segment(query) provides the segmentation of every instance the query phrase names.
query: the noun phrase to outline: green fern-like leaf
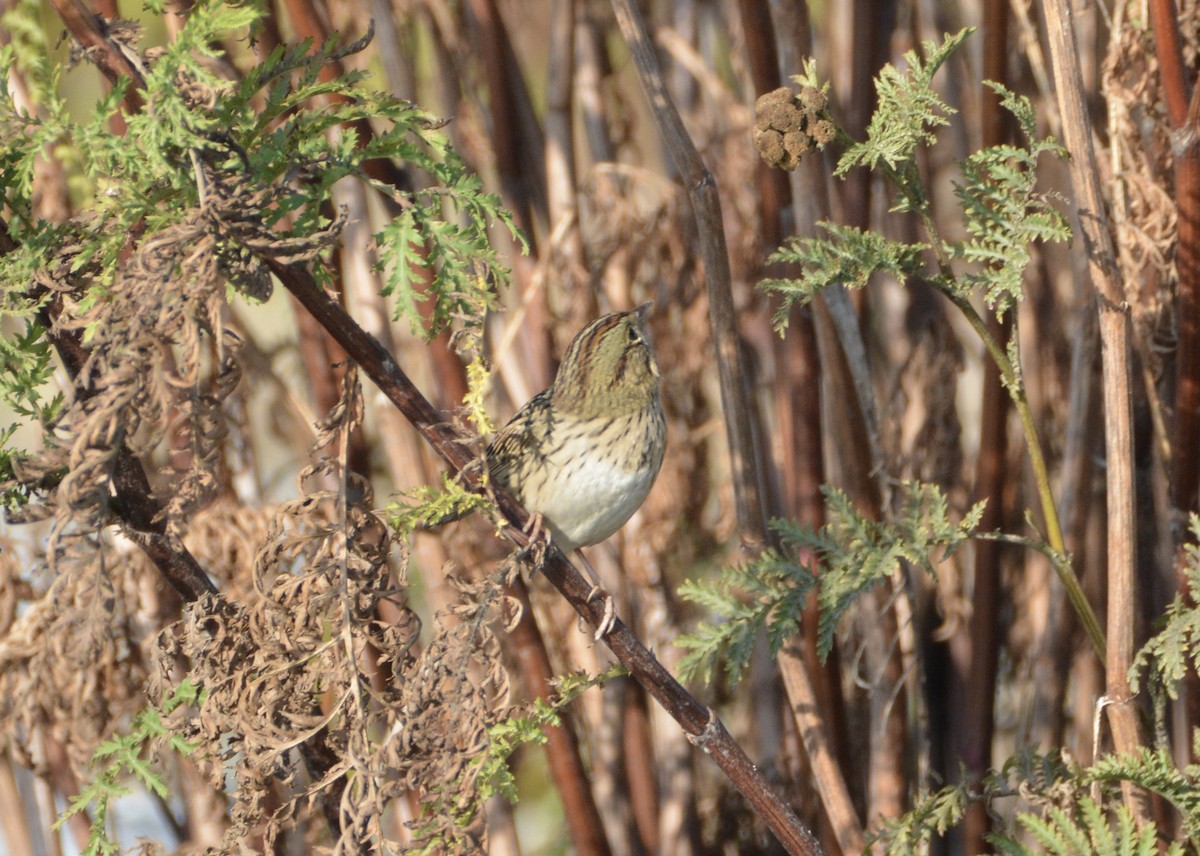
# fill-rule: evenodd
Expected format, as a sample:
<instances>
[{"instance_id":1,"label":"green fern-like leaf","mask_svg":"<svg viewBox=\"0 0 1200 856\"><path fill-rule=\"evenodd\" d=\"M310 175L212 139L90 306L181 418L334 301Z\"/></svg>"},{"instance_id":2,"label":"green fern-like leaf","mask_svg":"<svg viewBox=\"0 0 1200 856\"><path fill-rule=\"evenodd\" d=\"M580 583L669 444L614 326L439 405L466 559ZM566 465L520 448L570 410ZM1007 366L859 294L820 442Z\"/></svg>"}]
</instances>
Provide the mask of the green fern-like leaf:
<instances>
[{"instance_id":1,"label":"green fern-like leaf","mask_svg":"<svg viewBox=\"0 0 1200 856\"><path fill-rule=\"evenodd\" d=\"M934 572L934 554L949 556L972 536L983 513L984 502L977 503L956 525L951 519L947 500L936 485L907 482L900 487L901 506L895 522L878 521L862 516L845 494L835 488L825 487L828 523L818 530L781 522L778 528L787 546L814 552L821 569L819 581L820 624L818 631L819 653L825 658L831 648L837 623L856 598L880 581L890 578L905 562Z\"/></svg>"},{"instance_id":2,"label":"green fern-like leaf","mask_svg":"<svg viewBox=\"0 0 1200 856\"><path fill-rule=\"evenodd\" d=\"M1134 692L1140 691L1142 674L1146 672L1155 684L1163 687L1171 698L1177 698L1179 682L1183 679L1189 667L1200 671L1200 609L1194 605L1200 597L1200 518L1194 514L1188 519L1192 538L1185 548L1185 570L1188 592L1187 596L1177 595L1166 611L1159 632L1147 642L1135 657L1129 673L1129 680Z\"/></svg>"},{"instance_id":3,"label":"green fern-like leaf","mask_svg":"<svg viewBox=\"0 0 1200 856\"><path fill-rule=\"evenodd\" d=\"M991 835L988 840L1001 852L1015 856L1040 856L1045 853L1054 856L1151 856L1157 852L1157 828L1152 822L1139 829L1127 807L1120 805L1108 812L1092 798L1083 796L1070 809L1057 806L1050 807L1044 816L1022 811L1016 821L1041 848L1035 850L1012 837L1003 835ZM1176 842L1167 852L1182 855L1182 847Z\"/></svg>"},{"instance_id":4,"label":"green fern-like leaf","mask_svg":"<svg viewBox=\"0 0 1200 856\"><path fill-rule=\"evenodd\" d=\"M935 558L950 555L973 535L985 506L977 503L957 525L952 520L946 499L937 486L906 482L901 488L902 503L896 522L886 523L869 519L858 512L845 494L833 487L824 487L829 522L819 530L780 520L771 524L781 535L789 554L767 551L756 561L723 569L716 583L689 581L680 586L680 597L705 607L717 620L703 622L676 642L688 651L679 663L683 677L700 676L708 682L722 662L733 685L740 680L760 633L765 632L773 657L795 631L810 591L817 584L820 609L818 644L821 657L829 655L838 621L858 596L881 580L887 579L905 562L933 571ZM815 576L806 563L810 560L821 572ZM806 557L804 562L792 560L789 555Z\"/></svg>"},{"instance_id":5,"label":"green fern-like leaf","mask_svg":"<svg viewBox=\"0 0 1200 856\"><path fill-rule=\"evenodd\" d=\"M1167 751L1144 748L1138 753L1102 757L1087 770L1088 780L1105 783L1130 782L1165 798L1178 810L1182 818L1182 833L1195 844L1200 833L1200 767L1192 766L1180 771Z\"/></svg>"},{"instance_id":6,"label":"green fern-like leaf","mask_svg":"<svg viewBox=\"0 0 1200 856\"><path fill-rule=\"evenodd\" d=\"M833 284L842 284L851 288L864 287L872 275L878 272L890 272L903 282L920 273L923 267L920 254L929 247L921 243L910 244L889 239L880 234L823 221L819 225L827 237L795 239L770 256L770 261L777 263L793 263L802 266L801 279L765 279L760 286L783 294L788 305L796 301L806 303L822 290ZM775 321L781 325L786 316L786 306Z\"/></svg>"},{"instance_id":7,"label":"green fern-like leaf","mask_svg":"<svg viewBox=\"0 0 1200 856\"><path fill-rule=\"evenodd\" d=\"M907 856L911 854L924 852L935 836L942 836L961 821L970 797L966 788L960 785L946 787L934 792L924 791L914 800L913 808L898 818L883 818L871 837L872 845L881 845L886 856Z\"/></svg>"},{"instance_id":8,"label":"green fern-like leaf","mask_svg":"<svg viewBox=\"0 0 1200 856\"><path fill-rule=\"evenodd\" d=\"M678 665L683 679L699 676L706 682L711 682L714 672L723 663L731 686L736 686L744 673L760 633L766 631L772 655L777 654L787 637L795 632L814 578L807 568L774 551L767 550L752 563L725 568L715 583L685 581L678 591L682 598L704 607L719 619L713 622L701 622L693 631L678 638L676 644L688 651Z\"/></svg>"},{"instance_id":9,"label":"green fern-like leaf","mask_svg":"<svg viewBox=\"0 0 1200 856\"><path fill-rule=\"evenodd\" d=\"M955 184L955 191L963 211L969 240L948 247L951 255L977 264L976 270L946 282L946 286L967 298L978 288L989 306L1000 316L1022 297L1024 273L1032 258L1030 247L1036 242L1065 241L1070 237L1070 229L1063 214L1053 207L1046 196L1035 192L1037 160L1044 152L1062 156L1066 153L1052 138L1040 139L1036 136L1031 102L998 84L988 83L1001 97L1001 104L1016 117L1028 140L1028 147L1001 145L989 147L973 154L961 164L963 181Z\"/></svg>"},{"instance_id":10,"label":"green fern-like leaf","mask_svg":"<svg viewBox=\"0 0 1200 856\"><path fill-rule=\"evenodd\" d=\"M878 106L868 127L866 141L851 146L839 161L835 174L843 175L856 166L864 165L874 169L885 163L893 172L904 172L913 159L918 147L931 145L936 141L935 129L948 124L947 117L955 112L932 87L932 79L953 52L958 49L973 30L965 29L954 35L948 35L940 45L931 41L923 42L924 60L915 50L905 53L902 63L904 70L889 65L884 67L876 81Z\"/></svg>"},{"instance_id":11,"label":"green fern-like leaf","mask_svg":"<svg viewBox=\"0 0 1200 856\"><path fill-rule=\"evenodd\" d=\"M403 537L418 529L432 527L456 520L476 511L487 511L493 508L491 501L484 495L468 491L448 474L443 474L440 489L430 485L419 486L405 494L402 499L389 505L387 511L389 522Z\"/></svg>"},{"instance_id":12,"label":"green fern-like leaf","mask_svg":"<svg viewBox=\"0 0 1200 856\"><path fill-rule=\"evenodd\" d=\"M159 712L148 707L134 716L129 733L115 736L102 742L93 753L92 764L99 769L97 775L82 788L52 825L56 832L73 816L92 808L92 824L88 841L83 851L84 856L117 856L122 848L108 835L107 818L112 801L131 791L121 782L131 775L150 791L165 799L168 795L168 789L150 760L142 756L146 751L165 743L174 752L186 755L195 751L195 746L177 737L172 737L164 726ZM169 713L180 705L193 703L197 697L195 687L186 678L164 702L163 713Z\"/></svg>"},{"instance_id":13,"label":"green fern-like leaf","mask_svg":"<svg viewBox=\"0 0 1200 856\"><path fill-rule=\"evenodd\" d=\"M497 794L503 796L515 805L517 801L517 787L507 761L519 747L528 744L540 745L546 742L545 728L561 725L561 712L586 690L629 673L623 666L615 665L595 676L584 673L567 674L554 680L554 696L549 699L536 699L525 707L523 712L499 722L490 729L488 751L480 758L473 774L479 777L481 800Z\"/></svg>"}]
</instances>

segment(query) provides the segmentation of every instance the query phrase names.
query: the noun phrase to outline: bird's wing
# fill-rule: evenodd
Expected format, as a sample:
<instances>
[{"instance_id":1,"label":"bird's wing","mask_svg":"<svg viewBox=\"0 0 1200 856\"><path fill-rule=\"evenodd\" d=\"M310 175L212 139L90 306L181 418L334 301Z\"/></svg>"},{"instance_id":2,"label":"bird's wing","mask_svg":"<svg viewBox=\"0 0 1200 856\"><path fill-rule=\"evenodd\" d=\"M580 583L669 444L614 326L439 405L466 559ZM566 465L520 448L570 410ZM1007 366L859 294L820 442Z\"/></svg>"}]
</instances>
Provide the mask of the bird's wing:
<instances>
[{"instance_id":1,"label":"bird's wing","mask_svg":"<svg viewBox=\"0 0 1200 856\"><path fill-rule=\"evenodd\" d=\"M493 482L507 488L514 487L512 478L521 461L527 461L531 458L544 458L549 451L547 447L550 438L553 413L551 406L552 386L530 399L495 436L486 451L489 475Z\"/></svg>"}]
</instances>

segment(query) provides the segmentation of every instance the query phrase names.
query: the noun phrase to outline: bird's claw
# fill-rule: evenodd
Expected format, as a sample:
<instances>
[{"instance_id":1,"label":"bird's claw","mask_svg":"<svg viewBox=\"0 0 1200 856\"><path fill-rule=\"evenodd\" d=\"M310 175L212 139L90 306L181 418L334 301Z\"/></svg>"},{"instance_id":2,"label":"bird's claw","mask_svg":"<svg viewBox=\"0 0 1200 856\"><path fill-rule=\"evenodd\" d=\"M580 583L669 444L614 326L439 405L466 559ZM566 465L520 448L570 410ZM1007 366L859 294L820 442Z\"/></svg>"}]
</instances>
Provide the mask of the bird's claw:
<instances>
[{"instance_id":1,"label":"bird's claw","mask_svg":"<svg viewBox=\"0 0 1200 856\"><path fill-rule=\"evenodd\" d=\"M528 544L519 553L520 558L530 558L533 572L540 570L545 560L546 552L550 542L550 532L540 511L530 515L525 525L521 530L528 540Z\"/></svg>"},{"instance_id":2,"label":"bird's claw","mask_svg":"<svg viewBox=\"0 0 1200 856\"><path fill-rule=\"evenodd\" d=\"M549 531L545 524L544 518L541 512L533 512L529 517L525 525L522 530L531 543L544 537L545 541L549 541Z\"/></svg>"},{"instance_id":3,"label":"bird's claw","mask_svg":"<svg viewBox=\"0 0 1200 856\"><path fill-rule=\"evenodd\" d=\"M598 585L594 584L586 599L589 604L599 595L603 595L604 601L604 612L595 632L594 641L601 641L612 629L616 620L614 599Z\"/></svg>"}]
</instances>

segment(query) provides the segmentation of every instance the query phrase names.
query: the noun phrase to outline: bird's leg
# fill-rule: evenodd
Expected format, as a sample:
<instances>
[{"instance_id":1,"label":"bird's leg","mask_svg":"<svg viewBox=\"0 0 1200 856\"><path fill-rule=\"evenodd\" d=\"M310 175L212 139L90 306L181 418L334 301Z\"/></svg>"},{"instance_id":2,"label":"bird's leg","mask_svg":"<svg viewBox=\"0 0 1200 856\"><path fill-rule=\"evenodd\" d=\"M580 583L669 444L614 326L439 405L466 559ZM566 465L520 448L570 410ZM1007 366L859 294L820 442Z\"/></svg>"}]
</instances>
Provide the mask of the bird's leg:
<instances>
[{"instance_id":1,"label":"bird's leg","mask_svg":"<svg viewBox=\"0 0 1200 856\"><path fill-rule=\"evenodd\" d=\"M605 602L603 615L594 635L595 641L600 641L612 628L615 622L615 606L612 596L603 589L598 575L580 548L574 552L579 556L588 575L593 585L587 597L588 604L598 595L603 594Z\"/></svg>"},{"instance_id":2,"label":"bird's leg","mask_svg":"<svg viewBox=\"0 0 1200 856\"><path fill-rule=\"evenodd\" d=\"M550 539L550 533L541 512L530 513L525 526L522 531L527 537L531 543L537 540L544 538L548 543Z\"/></svg>"},{"instance_id":3,"label":"bird's leg","mask_svg":"<svg viewBox=\"0 0 1200 856\"><path fill-rule=\"evenodd\" d=\"M592 586L587 598L588 604L602 593L605 600L603 615L594 636L595 641L600 641L612 628L615 622L615 606L612 596L604 590L598 575L580 548L573 551L580 559ZM540 570L544 561L546 548L551 542L551 534L541 512L532 513L523 531L529 539L529 546L522 552L532 558L534 571Z\"/></svg>"},{"instance_id":4,"label":"bird's leg","mask_svg":"<svg viewBox=\"0 0 1200 856\"><path fill-rule=\"evenodd\" d=\"M533 573L540 570L545 560L546 550L551 540L551 534L540 511L530 514L527 522L522 531L530 541L528 545L522 552L522 556L531 556Z\"/></svg>"}]
</instances>

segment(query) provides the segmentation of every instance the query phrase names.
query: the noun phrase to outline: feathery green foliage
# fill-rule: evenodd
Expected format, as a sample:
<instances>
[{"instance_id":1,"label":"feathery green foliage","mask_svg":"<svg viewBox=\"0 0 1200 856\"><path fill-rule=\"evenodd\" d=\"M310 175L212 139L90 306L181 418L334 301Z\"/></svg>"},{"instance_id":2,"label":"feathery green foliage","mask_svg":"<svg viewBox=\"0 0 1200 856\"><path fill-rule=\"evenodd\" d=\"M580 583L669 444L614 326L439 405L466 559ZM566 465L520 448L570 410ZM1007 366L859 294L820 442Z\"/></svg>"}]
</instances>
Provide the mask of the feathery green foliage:
<instances>
[{"instance_id":1,"label":"feathery green foliage","mask_svg":"<svg viewBox=\"0 0 1200 856\"><path fill-rule=\"evenodd\" d=\"M806 303L827 286L838 284L853 288L864 287L875 272L892 273L902 284L921 279L964 301L977 294L999 315L1009 310L1022 294L1023 276L1032 259L1031 246L1038 242L1068 240L1070 232L1064 215L1050 204L1051 198L1036 191L1036 166L1042 153L1062 157L1066 153L1054 139L1038 137L1032 103L995 83L988 83L1001 97L1001 106L1014 116L1027 145L996 145L976 152L960 163L963 179L954 185L968 239L960 242L945 241L934 229L927 198L916 167L916 150L936 143L935 128L947 124L946 116L953 113L933 88L933 76L972 31L964 30L939 44L925 43L928 60L923 62L913 53L906 55L906 72L887 66L877 81L879 104L864 142L850 145L835 173L841 176L857 165L880 170L895 184L896 199L892 210L918 213L928 233L926 242L902 243L878 234L822 221L823 236L795 238L771 256L771 261L800 265L800 279L766 279L760 286L783 294L788 305L796 301ZM807 66L803 85L819 87L813 69ZM949 267L955 258L968 264L961 272ZM939 261L935 270L927 268L930 254ZM781 325L786 317L786 306L776 318Z\"/></svg>"},{"instance_id":2,"label":"feathery green foliage","mask_svg":"<svg viewBox=\"0 0 1200 856\"><path fill-rule=\"evenodd\" d=\"M92 807L92 826L88 841L83 851L84 856L117 856L122 848L108 836L107 819L112 800L131 792L121 781L131 776L163 800L169 797L168 789L161 777L153 768L153 758L142 757L145 752L161 742L172 752L187 756L197 748L164 727L162 719L181 705L197 704L200 694L190 680L184 679L164 703L162 712L146 708L134 716L129 734L117 736L100 744L93 755L93 766L104 765L93 779L86 783L51 827L57 831L72 817Z\"/></svg>"},{"instance_id":3,"label":"feathery green foliage","mask_svg":"<svg viewBox=\"0 0 1200 856\"><path fill-rule=\"evenodd\" d=\"M1047 551L1059 558L1055 566L1095 643L1103 636L1066 557L1044 463L1023 387L1018 335L1013 335L1006 349L994 340L972 302L977 295L1000 316L1022 297L1023 276L1032 259L1030 246L1037 241L1065 240L1069 234L1065 219L1036 188L1036 166L1042 153L1065 154L1056 141L1038 138L1031 102L997 85L993 87L1022 130L1028 145L991 146L970 156L961 164L963 179L955 186L967 239L956 243L945 240L936 228L917 166L917 152L936 143L936 131L953 112L934 89L934 76L971 32L964 30L937 43L924 44L924 61L914 51L906 55L903 70L887 66L876 81L879 103L864 142L851 144L837 165L839 176L859 165L880 171L894 184L897 198L892 210L916 214L926 233L924 242L903 243L874 232L822 222L823 235L795 239L772 255L771 260L800 267L798 278L765 280L761 287L781 293L786 301L775 322L783 328L792 302L808 302L828 286L864 287L874 273L890 273L903 285L918 279L944 292L982 338L1022 418L1045 519L1052 521ZM812 552L820 562L821 650L827 654L837 619L869 584L893 572L901 561L929 566L929 549L938 547L952 552L969 535L982 510L979 505L966 514L961 528L950 525L940 493L915 492L930 503L920 524L911 517L912 506L902 510L895 524L862 519L852 512L844 496L827 490L831 522L818 533L783 524L778 527L791 548ZM821 87L811 63L797 82L812 88ZM726 628L725 640L745 646L743 638ZM696 640L688 640L695 654L702 649ZM688 596L698 599L694 586Z\"/></svg>"},{"instance_id":4,"label":"feathery green foliage","mask_svg":"<svg viewBox=\"0 0 1200 856\"><path fill-rule=\"evenodd\" d=\"M890 578L907 563L935 572L935 561L951 555L973 535L986 504L980 501L957 524L952 521L948 503L938 486L907 481L899 487L899 513L893 522L874 521L861 514L842 490L825 486L828 523L819 529L781 520L772 522L790 555L807 557L799 562L774 551L766 551L757 561L724 570L716 583L685 582L679 590L682 598L704 606L721 619L716 622L703 622L676 642L688 651L679 666L684 676L701 675L708 681L723 658L732 684L741 678L759 632L766 631L773 656L797 629L805 599L814 584L818 584L820 615L817 640L821 657L829 655L838 622L859 595L878 582ZM815 577L809 566L820 567L820 578Z\"/></svg>"},{"instance_id":5,"label":"feathery green foliage","mask_svg":"<svg viewBox=\"0 0 1200 856\"><path fill-rule=\"evenodd\" d=\"M1038 137L1031 102L995 83L988 83L1001 97L1001 105L1015 117L1027 142L1026 146L996 145L974 153L961 163L963 181L955 183L955 194L961 205L969 240L948 245L950 255L978 264L958 277L945 278L943 284L966 298L978 292L999 317L1022 298L1024 273L1032 260L1031 246L1040 242L1069 240L1070 229L1064 215L1051 205L1048 197L1035 191L1037 161L1043 153L1065 158L1066 152L1054 139Z\"/></svg>"},{"instance_id":6,"label":"feathery green foliage","mask_svg":"<svg viewBox=\"0 0 1200 856\"><path fill-rule=\"evenodd\" d=\"M888 856L908 856L912 854L925 852L934 838L942 836L961 821L971 796L966 786L946 786L936 791L923 791L915 797L912 809L897 818L881 818L871 841L882 846L882 852Z\"/></svg>"},{"instance_id":7,"label":"feathery green foliage","mask_svg":"<svg viewBox=\"0 0 1200 856\"><path fill-rule=\"evenodd\" d=\"M487 496L466 490L460 483L444 473L440 490L432 485L421 485L408 492L402 499L389 505L387 511L389 522L401 536L406 537L417 529L435 526L447 521L457 520L475 511L495 509Z\"/></svg>"},{"instance_id":8,"label":"feathery green foliage","mask_svg":"<svg viewBox=\"0 0 1200 856\"><path fill-rule=\"evenodd\" d=\"M1065 762L1059 753L1043 755L1028 749L1008 760L999 771L988 774L975 786L953 785L919 795L912 809L897 818L884 819L871 839L891 856L923 852L935 837L940 837L961 820L968 802L982 801L990 806L1018 798L1032 808L1016 811L1013 824L988 837L996 852L1016 856L1149 856L1157 851L1158 830L1153 822L1138 828L1128 808L1120 802L1121 783L1130 782L1168 798L1183 815L1183 833L1194 853L1197 811L1195 771L1181 775L1165 753L1146 750L1136 756L1107 756L1088 768ZM1184 843L1174 842L1166 852L1184 854Z\"/></svg>"},{"instance_id":9,"label":"feathery green foliage","mask_svg":"<svg viewBox=\"0 0 1200 856\"><path fill-rule=\"evenodd\" d=\"M1200 765L1191 764L1179 769L1173 759L1165 750L1144 748L1139 753L1101 757L1086 772L1089 781L1111 784L1130 782L1169 801L1180 814L1182 834L1194 845L1200 845Z\"/></svg>"},{"instance_id":10,"label":"feathery green foliage","mask_svg":"<svg viewBox=\"0 0 1200 856\"><path fill-rule=\"evenodd\" d=\"M932 85L933 78L945 62L963 43L974 30L965 29L954 35L947 35L941 45L928 40L921 45L925 60L913 49L903 56L904 71L889 64L883 68L876 80L878 105L869 124L865 141L851 145L839 161L835 174L843 176L856 166L866 166L874 170L885 164L891 171L902 173L915 165L915 155L920 147L933 145L936 141L936 129L949 124L948 117L956 112L941 97Z\"/></svg>"},{"instance_id":11,"label":"feathery green foliage","mask_svg":"<svg viewBox=\"0 0 1200 856\"><path fill-rule=\"evenodd\" d=\"M990 805L1024 791L1031 800L1044 801L1048 795L1070 789L1069 782L1079 778L1079 771L1064 762L1058 753L1044 755L1031 750L1025 750L1007 761L1000 770L985 775L977 784L969 785L963 783L946 786L934 791L923 791L915 798L911 809L898 817L881 819L871 837L872 843L881 847L888 856L906 856L913 853L927 852L928 845L937 837L942 836L961 821L969 803L982 801Z\"/></svg>"},{"instance_id":12,"label":"feathery green foliage","mask_svg":"<svg viewBox=\"0 0 1200 856\"><path fill-rule=\"evenodd\" d=\"M1158 853L1157 828L1153 821L1140 828L1135 823L1131 812L1124 804L1107 811L1090 797L1084 796L1069 809L1057 806L1049 806L1044 817L1028 812L1019 813L1017 821L1038 845L1036 849L1005 835L988 836L998 852L1014 856L1039 856L1044 853L1053 856L1152 856ZM1171 855L1184 853L1182 846L1176 842L1165 852Z\"/></svg>"},{"instance_id":13,"label":"feathery green foliage","mask_svg":"<svg viewBox=\"0 0 1200 856\"><path fill-rule=\"evenodd\" d=\"M772 656L776 655L788 637L796 633L807 595L816 581L808 568L774 551L767 550L752 563L723 569L720 578L712 584L686 580L678 591L682 598L702 606L721 619L716 622L700 622L692 632L684 634L676 640L676 645L688 651L678 664L680 673L685 679L699 675L709 683L718 665L723 663L730 686L736 686L743 674L760 633L766 632Z\"/></svg>"},{"instance_id":14,"label":"feathery green foliage","mask_svg":"<svg viewBox=\"0 0 1200 856\"><path fill-rule=\"evenodd\" d=\"M1142 674L1146 673L1152 684L1162 687L1172 699L1178 698L1178 687L1189 669L1200 670L1200 610L1195 605L1200 594L1200 517L1194 514L1188 519L1191 538L1185 545L1185 573L1187 581L1187 594L1178 594L1167 608L1160 629L1135 656L1129 675L1130 686L1135 692L1140 691Z\"/></svg>"},{"instance_id":15,"label":"feathery green foliage","mask_svg":"<svg viewBox=\"0 0 1200 856\"><path fill-rule=\"evenodd\" d=\"M61 391L48 397L44 391L54 370L51 347L45 337L43 327L35 320L26 316L23 331L0 337L0 399L16 418L0 430L0 485L12 485L0 491L0 504L9 507L22 505L28 496L28 488L14 483L14 459L20 456L20 451L9 447L9 441L23 424L36 424L43 427L51 424L64 400Z\"/></svg>"},{"instance_id":16,"label":"feathery green foliage","mask_svg":"<svg viewBox=\"0 0 1200 856\"><path fill-rule=\"evenodd\" d=\"M894 521L877 521L862 515L843 492L833 487L824 487L828 522L819 529L779 520L775 525L787 547L801 555L809 554L820 569L818 651L825 658L832 646L837 623L858 596L878 582L890 578L907 565L921 567L932 574L936 573L935 562L949 557L973 536L985 508L986 502L976 503L957 524L952 521L948 501L937 485L907 482L899 487L899 507Z\"/></svg>"},{"instance_id":17,"label":"feathery green foliage","mask_svg":"<svg viewBox=\"0 0 1200 856\"><path fill-rule=\"evenodd\" d=\"M427 817L441 814L454 816L464 826L479 813L482 801L493 796L501 796L515 804L518 800L517 782L509 765L511 755L524 745L543 745L547 740L545 728L562 726L562 711L586 690L629 673L621 665L615 665L598 675L590 676L585 673L572 673L560 676L552 682L554 693L550 699L535 699L524 706L524 714L509 716L489 729L487 750L462 774L476 782L478 800L470 805L458 801L448 805L441 798L423 806ZM419 820L413 823L414 835L425 844L404 852L424 856L459 850L462 843L448 840L439 834L436 824Z\"/></svg>"},{"instance_id":18,"label":"feathery green foliage","mask_svg":"<svg viewBox=\"0 0 1200 856\"><path fill-rule=\"evenodd\" d=\"M910 244L890 239L878 233L824 221L818 224L826 236L793 240L772 255L771 262L796 264L801 267L800 279L767 278L760 282L761 287L785 295L785 304L778 312L775 321L777 329L785 328L790 304L796 301L806 303L827 287L838 284L853 288L865 287L872 275L882 272L892 273L901 283L922 275L924 267L922 254L929 246L919 243Z\"/></svg>"},{"instance_id":19,"label":"feathery green foliage","mask_svg":"<svg viewBox=\"0 0 1200 856\"><path fill-rule=\"evenodd\" d=\"M497 222L517 235L510 215L467 169L434 120L415 106L364 86L364 72L321 79L327 63L364 47L370 36L348 46L333 39L316 48L310 43L278 47L235 83L215 74L224 43L243 41L262 13L261 7L205 0L191 6L176 37L145 63L141 111L124 111L121 100L134 84L123 80L79 118L67 108L37 20L39 3L23 3L4 17L15 41L0 50L0 73L19 59L37 99L34 113L18 107L9 91L0 92L0 207L5 207L10 250L0 254L0 315L17 318L0 344L0 400L28 423L48 424L58 405L42 396L51 371L48 346L36 314L49 293L37 276L59 270L73 282L90 284L65 302L65 311L76 318L105 298L133 238L143 244L202 210L213 194L234 186L257 204L257 225L273 239L302 245L338 223L330 218L336 182L350 178L370 184L397 214L374 238L385 291L395 299L396 313L431 338L452 322L462 324L454 343L465 352L478 351L483 317L508 277L488 239L488 227ZM86 214L64 224L46 224L34 209L33 180L37 159L50 152L67 167L75 205ZM251 252L242 237L223 239L215 254L223 264L236 264ZM367 162L390 162L400 180L395 187L367 177ZM231 275L230 285L255 301L265 297L270 283L257 279L251 289ZM0 478L6 479L18 450L0 446ZM369 141L356 134L369 123L377 130ZM329 272L317 263L317 276L328 284ZM23 498L12 491L2 499L11 505ZM126 133L113 133L114 122L126 124ZM432 304L423 314L417 310L421 300ZM136 29L120 37L134 43Z\"/></svg>"},{"instance_id":20,"label":"feathery green foliage","mask_svg":"<svg viewBox=\"0 0 1200 856\"><path fill-rule=\"evenodd\" d=\"M507 761L516 750L527 744L541 745L546 742L545 728L561 726L562 711L588 689L629 673L623 666L617 664L594 676L583 673L571 673L557 677L553 682L553 696L549 699L534 699L526 705L524 715L514 715L493 726L489 733L490 741L488 751L479 761L477 771L481 783L480 792L482 799L499 794L514 804L518 801L516 782Z\"/></svg>"}]
</instances>

